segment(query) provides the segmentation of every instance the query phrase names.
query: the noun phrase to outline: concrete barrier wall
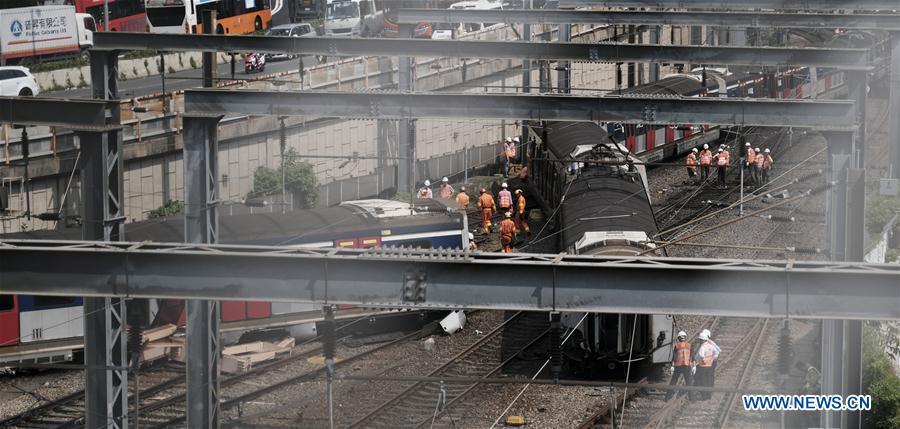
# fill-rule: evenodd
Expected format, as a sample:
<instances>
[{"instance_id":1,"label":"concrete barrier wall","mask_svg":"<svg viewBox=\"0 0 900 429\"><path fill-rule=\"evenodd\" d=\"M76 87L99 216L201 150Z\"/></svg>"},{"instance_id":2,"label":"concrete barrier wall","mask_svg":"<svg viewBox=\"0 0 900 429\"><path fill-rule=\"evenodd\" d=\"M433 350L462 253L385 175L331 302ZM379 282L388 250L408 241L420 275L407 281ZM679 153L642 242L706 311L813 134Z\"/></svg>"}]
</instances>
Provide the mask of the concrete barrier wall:
<instances>
[{"instance_id":1,"label":"concrete barrier wall","mask_svg":"<svg viewBox=\"0 0 900 429\"><path fill-rule=\"evenodd\" d=\"M63 90L83 87L91 85L90 66L82 66L84 67L63 69L44 72L34 73L35 78L39 87L42 92ZM162 66L159 56L143 58L119 60L119 79L124 80L157 75L161 74ZM165 68L167 72L172 72L201 67L203 55L199 52L184 52L180 53L165 54ZM220 64L230 61L230 57L223 53L218 53L218 60Z\"/></svg>"}]
</instances>

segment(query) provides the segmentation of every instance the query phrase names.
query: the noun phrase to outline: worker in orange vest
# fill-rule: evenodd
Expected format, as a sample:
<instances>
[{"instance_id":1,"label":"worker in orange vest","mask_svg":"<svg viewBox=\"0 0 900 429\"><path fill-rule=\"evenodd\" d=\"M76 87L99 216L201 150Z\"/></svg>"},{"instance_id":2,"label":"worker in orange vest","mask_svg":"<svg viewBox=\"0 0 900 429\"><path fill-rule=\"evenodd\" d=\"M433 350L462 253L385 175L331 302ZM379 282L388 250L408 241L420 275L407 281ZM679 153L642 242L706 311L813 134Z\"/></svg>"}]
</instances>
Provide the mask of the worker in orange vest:
<instances>
[{"instance_id":1,"label":"worker in orange vest","mask_svg":"<svg viewBox=\"0 0 900 429\"><path fill-rule=\"evenodd\" d=\"M515 162L517 152L518 136L514 139L507 136L503 149L502 161L503 167L503 177L509 177L509 169L510 163Z\"/></svg>"},{"instance_id":2,"label":"worker in orange vest","mask_svg":"<svg viewBox=\"0 0 900 429\"><path fill-rule=\"evenodd\" d=\"M418 195L418 199L432 199L433 195L431 187L431 183L429 179L424 181L424 186L419 190Z\"/></svg>"},{"instance_id":3,"label":"worker in orange vest","mask_svg":"<svg viewBox=\"0 0 900 429\"><path fill-rule=\"evenodd\" d=\"M512 219L512 213L508 211L504 214L505 218L501 222L499 228L501 237L502 253L512 253L512 243L515 236L518 232L515 222Z\"/></svg>"},{"instance_id":4,"label":"worker in orange vest","mask_svg":"<svg viewBox=\"0 0 900 429\"><path fill-rule=\"evenodd\" d=\"M762 176L763 185L767 185L769 181L769 173L772 169L774 165L774 161L770 154L770 149L766 148L764 151L764 157L765 157L763 165Z\"/></svg>"},{"instance_id":5,"label":"worker in orange vest","mask_svg":"<svg viewBox=\"0 0 900 429\"><path fill-rule=\"evenodd\" d=\"M480 195L478 199L477 206L481 210L483 231L484 234L490 234L491 218L496 210L495 203L492 195L486 192L486 189L482 188L480 191Z\"/></svg>"},{"instance_id":6,"label":"worker in orange vest","mask_svg":"<svg viewBox=\"0 0 900 429\"><path fill-rule=\"evenodd\" d=\"M689 386L693 384L691 370L691 344L687 339L687 335L684 331L680 331L677 335L677 340L673 349L672 374L670 382L670 386L676 385L680 377L684 379L685 385ZM669 401L675 394L676 390L668 390L666 394L666 401Z\"/></svg>"},{"instance_id":7,"label":"worker in orange vest","mask_svg":"<svg viewBox=\"0 0 900 429\"><path fill-rule=\"evenodd\" d=\"M698 149L693 147L692 151L688 155L686 160L687 170L689 181L693 181L697 174L697 165L698 161L697 159Z\"/></svg>"},{"instance_id":8,"label":"worker in orange vest","mask_svg":"<svg viewBox=\"0 0 900 429\"><path fill-rule=\"evenodd\" d=\"M469 234L468 232L468 250L478 250L478 246L476 242L475 241L474 234L470 232Z\"/></svg>"},{"instance_id":9,"label":"worker in orange vest","mask_svg":"<svg viewBox=\"0 0 900 429\"><path fill-rule=\"evenodd\" d=\"M704 144L699 156L700 160L701 172L701 181L706 181L709 175L709 171L713 156L709 148L708 144Z\"/></svg>"},{"instance_id":10,"label":"worker in orange vest","mask_svg":"<svg viewBox=\"0 0 900 429\"><path fill-rule=\"evenodd\" d=\"M756 160L755 164L756 172L756 185L761 186L765 184L764 174L766 166L766 155L761 150L757 149L756 152Z\"/></svg>"},{"instance_id":11,"label":"worker in orange vest","mask_svg":"<svg viewBox=\"0 0 900 429\"><path fill-rule=\"evenodd\" d=\"M750 142L746 142L745 145L745 154L742 161L742 167L746 176L752 181L753 177L753 171L755 164L755 158L756 154Z\"/></svg>"},{"instance_id":12,"label":"worker in orange vest","mask_svg":"<svg viewBox=\"0 0 900 429\"><path fill-rule=\"evenodd\" d=\"M501 190L498 194L498 200L497 198L498 205L501 211L506 212L511 212L513 203L512 199L512 195L508 189L508 184L504 182L501 186Z\"/></svg>"},{"instance_id":13,"label":"worker in orange vest","mask_svg":"<svg viewBox=\"0 0 900 429\"><path fill-rule=\"evenodd\" d=\"M455 200L460 208L465 209L469 208L470 199L466 191L465 186L460 186L460 190L455 199Z\"/></svg>"},{"instance_id":14,"label":"worker in orange vest","mask_svg":"<svg viewBox=\"0 0 900 429\"><path fill-rule=\"evenodd\" d=\"M698 348L694 358L694 362L696 366L696 374L694 374L694 385L702 387L714 387L714 365L719 356L719 350L715 344L710 341L708 332L704 331L699 334L698 338L702 342ZM701 400L710 400L713 392L699 392L699 396Z\"/></svg>"},{"instance_id":15,"label":"worker in orange vest","mask_svg":"<svg viewBox=\"0 0 900 429\"><path fill-rule=\"evenodd\" d=\"M439 187L439 197L442 198L447 199L451 198L454 190L447 177L443 177L441 184Z\"/></svg>"},{"instance_id":16,"label":"worker in orange vest","mask_svg":"<svg viewBox=\"0 0 900 429\"><path fill-rule=\"evenodd\" d=\"M723 188L727 188L726 183L727 168L730 163L730 153L724 147L720 147L716 156L715 156L718 173L718 180L720 184Z\"/></svg>"},{"instance_id":17,"label":"worker in orange vest","mask_svg":"<svg viewBox=\"0 0 900 429\"><path fill-rule=\"evenodd\" d=\"M523 193L521 189L517 189L515 192L516 196L516 214L515 219L517 228L520 230L524 230L527 236L530 237L531 233L527 222L527 218L525 210L527 205L526 200Z\"/></svg>"}]
</instances>

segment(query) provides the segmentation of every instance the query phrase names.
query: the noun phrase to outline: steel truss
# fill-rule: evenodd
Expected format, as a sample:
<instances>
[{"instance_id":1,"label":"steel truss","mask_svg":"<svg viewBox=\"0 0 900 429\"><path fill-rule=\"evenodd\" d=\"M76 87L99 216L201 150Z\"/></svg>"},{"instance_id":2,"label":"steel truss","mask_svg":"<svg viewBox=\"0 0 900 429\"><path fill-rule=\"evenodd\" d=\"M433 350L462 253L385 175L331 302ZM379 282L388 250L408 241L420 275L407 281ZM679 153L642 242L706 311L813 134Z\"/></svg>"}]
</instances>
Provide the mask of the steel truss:
<instances>
[{"instance_id":1,"label":"steel truss","mask_svg":"<svg viewBox=\"0 0 900 429\"><path fill-rule=\"evenodd\" d=\"M698 124L741 125L767 127L807 127L820 129L852 131L858 122L854 102L840 101L640 97L609 96L600 98L588 96L448 93L350 93L346 92L195 89L185 91L185 115L223 115L234 114L387 119L428 118L462 118L612 122L654 124Z\"/></svg>"},{"instance_id":2,"label":"steel truss","mask_svg":"<svg viewBox=\"0 0 900 429\"><path fill-rule=\"evenodd\" d=\"M706 314L722 316L900 320L900 269L899 265L826 262L718 260L661 257L639 258L564 255L515 255L442 250L372 249L368 250L316 249L231 245L25 241L4 241L0 247L0 276L6 292L48 295L284 301L412 308L468 308L658 314Z\"/></svg>"},{"instance_id":3,"label":"steel truss","mask_svg":"<svg viewBox=\"0 0 900 429\"><path fill-rule=\"evenodd\" d=\"M587 6L610 7L620 7L682 9L723 9L727 10L742 9L810 10L821 11L831 10L860 11L871 11L876 10L891 11L897 9L897 4L895 0L745 0L738 2L730 0L559 0L559 8L571 8Z\"/></svg>"},{"instance_id":4,"label":"steel truss","mask_svg":"<svg viewBox=\"0 0 900 429\"><path fill-rule=\"evenodd\" d=\"M0 123L7 123L23 125L56 126L82 130L103 130L108 128L107 113L111 108L110 104L102 101L46 98L32 97L0 97Z\"/></svg>"},{"instance_id":5,"label":"steel truss","mask_svg":"<svg viewBox=\"0 0 900 429\"><path fill-rule=\"evenodd\" d=\"M548 43L536 43L525 41L471 41L407 39L367 39L324 37L314 38L298 38L250 36L135 33L108 32L95 34L95 50L120 50L143 49L195 51L288 53L302 55L352 56L371 55L393 56L399 53L412 57L506 58L513 59L630 62L668 62L725 65L776 66L816 66L867 70L871 68L867 49L698 46L597 44L564 42Z\"/></svg>"},{"instance_id":6,"label":"steel truss","mask_svg":"<svg viewBox=\"0 0 900 429\"><path fill-rule=\"evenodd\" d=\"M484 22L514 24L597 24L620 25L670 25L674 26L705 25L717 27L764 28L832 28L871 30L883 30L896 31L900 30L900 15L892 14L855 14L744 12L667 11L595 10L525 10L511 9L495 10L453 9L401 9L398 13L398 23L438 22L451 23L474 22Z\"/></svg>"}]
</instances>

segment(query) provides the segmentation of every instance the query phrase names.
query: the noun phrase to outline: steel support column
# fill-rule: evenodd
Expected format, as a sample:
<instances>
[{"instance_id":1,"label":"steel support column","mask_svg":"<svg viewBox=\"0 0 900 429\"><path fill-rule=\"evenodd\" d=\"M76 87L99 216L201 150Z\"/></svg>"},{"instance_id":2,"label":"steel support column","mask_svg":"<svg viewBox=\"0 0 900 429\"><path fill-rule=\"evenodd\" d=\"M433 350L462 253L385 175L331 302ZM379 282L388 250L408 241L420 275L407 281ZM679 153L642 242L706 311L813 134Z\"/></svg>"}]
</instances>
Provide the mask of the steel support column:
<instances>
[{"instance_id":1,"label":"steel support column","mask_svg":"<svg viewBox=\"0 0 900 429\"><path fill-rule=\"evenodd\" d=\"M650 74L649 81L652 82L658 81L660 77L659 73L660 67L660 63L655 61L650 63ZM660 38L661 26L657 25L650 28L650 43L656 45L660 44Z\"/></svg>"},{"instance_id":2,"label":"steel support column","mask_svg":"<svg viewBox=\"0 0 900 429\"><path fill-rule=\"evenodd\" d=\"M217 243L217 175L217 129L219 118L199 118L185 117L183 146L185 216L185 243ZM186 305L187 321L187 354L190 358L187 364L187 427L219 428L219 302L214 300L188 300ZM215 70L216 66L214 53L204 52L203 57L203 87L214 87ZM203 34L212 34L215 30L216 12L208 9L201 12Z\"/></svg>"},{"instance_id":3,"label":"steel support column","mask_svg":"<svg viewBox=\"0 0 900 429\"><path fill-rule=\"evenodd\" d=\"M522 65L522 93L531 93L531 59L524 59ZM530 42L532 38L531 24L522 24L522 40L525 42ZM521 144L527 144L529 137L529 128L526 121L522 121L521 132ZM523 0L522 5L522 9L532 9L531 0Z\"/></svg>"},{"instance_id":4,"label":"steel support column","mask_svg":"<svg viewBox=\"0 0 900 429\"><path fill-rule=\"evenodd\" d=\"M558 91L561 93L571 93L571 63L568 61L558 61ZM559 43L567 43L571 41L571 24L565 23L559 24L558 39Z\"/></svg>"},{"instance_id":5,"label":"steel support column","mask_svg":"<svg viewBox=\"0 0 900 429\"><path fill-rule=\"evenodd\" d=\"M184 117L184 156L185 243L217 243L217 118ZM190 357L187 368L188 404L187 423L188 427L218 428L218 409L219 306L218 302L213 300L187 300L187 353Z\"/></svg>"},{"instance_id":6,"label":"steel support column","mask_svg":"<svg viewBox=\"0 0 900 429\"><path fill-rule=\"evenodd\" d=\"M412 119L406 118L399 121L398 128L399 146L398 151L399 156L408 158L404 161L400 161L398 168L398 191L411 193L411 198L416 190L416 122ZM405 56L398 56L398 88L401 93L411 93L415 91L415 74L413 57ZM399 37L413 39L415 25L403 24L399 28Z\"/></svg>"},{"instance_id":7,"label":"steel support column","mask_svg":"<svg viewBox=\"0 0 900 429\"><path fill-rule=\"evenodd\" d=\"M866 108L867 94L869 83L869 76L867 71L847 71L848 98L856 103L857 119L858 126L854 137L853 152L852 150L853 159L851 163L855 168L864 168L866 164Z\"/></svg>"},{"instance_id":8,"label":"steel support column","mask_svg":"<svg viewBox=\"0 0 900 429\"><path fill-rule=\"evenodd\" d=\"M821 334L822 338L821 381L821 395L841 395L843 391L842 375L843 367L843 350L844 320L826 320L822 322ZM840 427L841 422L840 411L821 411L820 416L820 427L827 429Z\"/></svg>"},{"instance_id":9,"label":"steel support column","mask_svg":"<svg viewBox=\"0 0 900 429\"><path fill-rule=\"evenodd\" d=\"M126 309L125 298L86 298L84 304L85 370L85 427L127 428L128 424L127 409L127 385ZM79 132L79 140L83 156L81 175L84 203L83 224L83 238L90 240L121 241L123 237L124 207L123 176L123 145L121 129L101 132ZM97 52L91 55L92 94L94 98L104 100L118 100L117 69L117 52ZM120 120L119 104L111 104L105 115L108 124L118 124Z\"/></svg>"},{"instance_id":10,"label":"steel support column","mask_svg":"<svg viewBox=\"0 0 900 429\"><path fill-rule=\"evenodd\" d=\"M900 178L900 33L894 31L891 35L891 65L889 83L889 87L890 95L888 123L890 128L888 139L888 144L892 155L891 160L892 161L891 174L891 178Z\"/></svg>"}]
</instances>

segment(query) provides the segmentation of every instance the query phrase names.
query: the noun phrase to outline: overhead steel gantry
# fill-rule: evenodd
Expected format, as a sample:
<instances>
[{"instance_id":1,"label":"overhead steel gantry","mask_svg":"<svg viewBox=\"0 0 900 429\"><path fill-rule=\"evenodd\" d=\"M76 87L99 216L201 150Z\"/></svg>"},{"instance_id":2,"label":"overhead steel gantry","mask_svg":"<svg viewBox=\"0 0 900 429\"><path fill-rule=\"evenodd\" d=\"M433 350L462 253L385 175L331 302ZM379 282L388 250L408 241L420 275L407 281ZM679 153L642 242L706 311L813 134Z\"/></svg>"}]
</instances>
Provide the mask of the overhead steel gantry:
<instances>
[{"instance_id":1,"label":"overhead steel gantry","mask_svg":"<svg viewBox=\"0 0 900 429\"><path fill-rule=\"evenodd\" d=\"M898 11L897 1L893 0L742 0L738 2L733 0L559 0L559 8L570 8L590 6L603 7L623 7L677 9L718 9L729 10L752 9L790 10L808 10L823 11L827 10L888 11Z\"/></svg>"},{"instance_id":2,"label":"overhead steel gantry","mask_svg":"<svg viewBox=\"0 0 900 429\"><path fill-rule=\"evenodd\" d=\"M845 70L870 70L871 66L867 49L699 46L598 44L562 42L542 43L511 41L478 41L399 39L365 39L329 37L301 38L220 35L202 35L102 32L95 35L95 50L121 50L144 49L174 51L228 51L340 56L378 55L391 56L401 53L411 57L435 56L469 58L506 58L511 59L634 62L689 62L699 64L768 66L805 66L832 67Z\"/></svg>"},{"instance_id":3,"label":"overhead steel gantry","mask_svg":"<svg viewBox=\"0 0 900 429\"><path fill-rule=\"evenodd\" d=\"M893 264L870 264L788 261L751 261L648 257L606 257L553 254L503 254L442 250L374 249L308 249L256 246L185 244L16 241L0 241L0 282L5 292L50 295L227 300L262 300L431 309L481 308L486 309L661 314L701 314L752 317L768 317L900 320L900 266Z\"/></svg>"},{"instance_id":4,"label":"overhead steel gantry","mask_svg":"<svg viewBox=\"0 0 900 429\"><path fill-rule=\"evenodd\" d=\"M856 128L856 109L853 102L845 101L640 97L613 96L599 97L555 95L444 93L403 93L249 90L215 89L185 89L185 116L217 116L233 114L385 119L424 118L475 118L490 119L613 122L670 125L693 123L721 125L772 127L794 127L851 132Z\"/></svg>"},{"instance_id":5,"label":"overhead steel gantry","mask_svg":"<svg viewBox=\"0 0 900 429\"><path fill-rule=\"evenodd\" d=\"M868 30L883 30L896 31L900 30L900 15L892 14L842 14L820 13L784 13L735 11L721 12L699 11L643 11L621 10L524 10L514 9L492 10L458 9L399 9L397 23L414 24L421 22L442 22L447 23L484 22L514 24L586 24L639 25L643 24L679 26L688 25L706 25L718 27L765 28L834 28Z\"/></svg>"}]
</instances>

